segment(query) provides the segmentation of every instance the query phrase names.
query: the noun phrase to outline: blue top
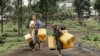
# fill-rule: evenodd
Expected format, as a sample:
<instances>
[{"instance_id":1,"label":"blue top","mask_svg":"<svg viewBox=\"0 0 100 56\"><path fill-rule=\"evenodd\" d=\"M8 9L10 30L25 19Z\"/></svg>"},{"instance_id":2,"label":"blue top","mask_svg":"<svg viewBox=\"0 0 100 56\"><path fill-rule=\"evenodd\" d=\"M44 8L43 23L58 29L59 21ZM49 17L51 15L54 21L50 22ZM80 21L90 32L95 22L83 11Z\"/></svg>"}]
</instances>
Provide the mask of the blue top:
<instances>
[{"instance_id":1,"label":"blue top","mask_svg":"<svg viewBox=\"0 0 100 56\"><path fill-rule=\"evenodd\" d=\"M44 25L40 20L36 20L35 26L35 30L36 29L44 27Z\"/></svg>"}]
</instances>

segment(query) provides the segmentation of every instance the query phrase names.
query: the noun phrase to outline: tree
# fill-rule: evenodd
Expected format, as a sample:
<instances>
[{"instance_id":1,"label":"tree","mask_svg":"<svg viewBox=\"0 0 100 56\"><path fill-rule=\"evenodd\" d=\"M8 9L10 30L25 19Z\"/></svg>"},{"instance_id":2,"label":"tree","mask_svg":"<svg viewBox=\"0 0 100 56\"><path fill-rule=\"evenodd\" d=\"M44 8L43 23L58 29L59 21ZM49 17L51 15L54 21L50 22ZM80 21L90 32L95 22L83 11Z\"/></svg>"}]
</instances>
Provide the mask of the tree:
<instances>
[{"instance_id":1,"label":"tree","mask_svg":"<svg viewBox=\"0 0 100 56\"><path fill-rule=\"evenodd\" d=\"M1 32L3 32L3 10L4 10L6 6L5 5L5 0L0 0L0 4L1 12Z\"/></svg>"},{"instance_id":2,"label":"tree","mask_svg":"<svg viewBox=\"0 0 100 56\"><path fill-rule=\"evenodd\" d=\"M86 11L91 12L89 10L90 4L90 0L74 0L73 5L75 8L75 10L78 16L79 20L79 24L82 25L82 17L85 11L88 12Z\"/></svg>"},{"instance_id":3,"label":"tree","mask_svg":"<svg viewBox=\"0 0 100 56\"><path fill-rule=\"evenodd\" d=\"M17 17L18 15L17 19L18 17L18 35L19 37L22 36L22 21L23 23L22 18L22 0L17 0L18 5L17 3L18 8L18 12Z\"/></svg>"},{"instance_id":4,"label":"tree","mask_svg":"<svg viewBox=\"0 0 100 56\"><path fill-rule=\"evenodd\" d=\"M35 12L41 14L42 16L42 20L45 20L46 23L45 23L47 26L47 22L49 17L53 17L53 15L56 11L57 12L58 7L57 2L59 0L39 0L41 1L37 2L38 3L33 6L32 7ZM49 15L49 16L48 17L48 15Z\"/></svg>"},{"instance_id":5,"label":"tree","mask_svg":"<svg viewBox=\"0 0 100 56\"><path fill-rule=\"evenodd\" d=\"M18 15L17 17L18 13L18 4L17 0L12 0L11 7L13 8L9 9L13 12L10 12L9 16L12 18L14 24L17 23L18 20L17 19Z\"/></svg>"},{"instance_id":6,"label":"tree","mask_svg":"<svg viewBox=\"0 0 100 56\"><path fill-rule=\"evenodd\" d=\"M59 11L57 12L64 13L66 15L62 17L65 17L63 18L69 17L73 17L74 11L74 7L72 6L67 7L66 4L62 4L64 5L60 8L59 7Z\"/></svg>"},{"instance_id":7,"label":"tree","mask_svg":"<svg viewBox=\"0 0 100 56\"><path fill-rule=\"evenodd\" d=\"M100 17L100 1L100 0L96 0L95 4L94 5L94 9L98 11ZM100 18L99 18L98 22L100 22Z\"/></svg>"},{"instance_id":8,"label":"tree","mask_svg":"<svg viewBox=\"0 0 100 56\"><path fill-rule=\"evenodd\" d=\"M29 16L28 14L27 17L28 15L28 20L27 29L29 26L30 20L32 12L32 3L31 5L32 0L28 0L28 10L27 8Z\"/></svg>"},{"instance_id":9,"label":"tree","mask_svg":"<svg viewBox=\"0 0 100 56\"><path fill-rule=\"evenodd\" d=\"M6 13L8 10L10 6L9 7L11 0L0 0L0 9L1 21L1 32L3 32L3 17Z\"/></svg>"}]
</instances>

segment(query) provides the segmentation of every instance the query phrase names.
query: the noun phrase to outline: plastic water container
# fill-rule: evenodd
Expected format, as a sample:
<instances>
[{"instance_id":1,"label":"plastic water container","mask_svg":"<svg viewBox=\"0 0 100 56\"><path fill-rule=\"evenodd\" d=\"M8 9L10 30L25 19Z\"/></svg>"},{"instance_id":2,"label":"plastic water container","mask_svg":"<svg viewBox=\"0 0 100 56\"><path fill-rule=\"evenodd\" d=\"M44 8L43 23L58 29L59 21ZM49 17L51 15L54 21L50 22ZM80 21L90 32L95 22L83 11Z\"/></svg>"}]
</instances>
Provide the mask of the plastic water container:
<instances>
[{"instance_id":1,"label":"plastic water container","mask_svg":"<svg viewBox=\"0 0 100 56\"><path fill-rule=\"evenodd\" d=\"M74 35L71 34L67 32L65 32L65 34L64 32L60 38L60 41L64 44L69 44L70 42L74 42L75 38Z\"/></svg>"},{"instance_id":2,"label":"plastic water container","mask_svg":"<svg viewBox=\"0 0 100 56\"><path fill-rule=\"evenodd\" d=\"M68 43L64 44L63 43L63 48L66 49L74 47L73 46L73 42L69 41Z\"/></svg>"},{"instance_id":3,"label":"plastic water container","mask_svg":"<svg viewBox=\"0 0 100 56\"><path fill-rule=\"evenodd\" d=\"M68 33L68 30L62 30L62 32L63 34Z\"/></svg>"},{"instance_id":4,"label":"plastic water container","mask_svg":"<svg viewBox=\"0 0 100 56\"><path fill-rule=\"evenodd\" d=\"M56 48L56 41L54 36L49 36L48 39L48 46L50 50L55 50Z\"/></svg>"},{"instance_id":5,"label":"plastic water container","mask_svg":"<svg viewBox=\"0 0 100 56\"><path fill-rule=\"evenodd\" d=\"M45 28L42 28L38 29L38 36L40 41L45 41L46 39L46 29Z\"/></svg>"},{"instance_id":6,"label":"plastic water container","mask_svg":"<svg viewBox=\"0 0 100 56\"><path fill-rule=\"evenodd\" d=\"M27 33L29 34L27 34L23 37L25 37L25 41L26 39L28 43L32 42L32 38L31 34Z\"/></svg>"}]
</instances>

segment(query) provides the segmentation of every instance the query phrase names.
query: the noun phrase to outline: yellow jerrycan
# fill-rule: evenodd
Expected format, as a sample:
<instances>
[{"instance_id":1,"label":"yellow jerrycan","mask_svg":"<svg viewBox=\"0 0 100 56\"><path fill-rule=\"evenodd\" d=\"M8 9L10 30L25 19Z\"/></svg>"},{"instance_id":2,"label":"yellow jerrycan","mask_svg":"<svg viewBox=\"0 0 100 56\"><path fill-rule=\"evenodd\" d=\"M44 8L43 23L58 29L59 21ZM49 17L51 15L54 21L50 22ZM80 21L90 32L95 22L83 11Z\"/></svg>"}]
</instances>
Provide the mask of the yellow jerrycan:
<instances>
[{"instance_id":1,"label":"yellow jerrycan","mask_svg":"<svg viewBox=\"0 0 100 56\"><path fill-rule=\"evenodd\" d=\"M56 48L56 41L54 36L49 36L48 39L48 46L50 50L55 50Z\"/></svg>"},{"instance_id":2,"label":"yellow jerrycan","mask_svg":"<svg viewBox=\"0 0 100 56\"><path fill-rule=\"evenodd\" d=\"M69 41L68 43L64 44L63 43L63 48L66 49L74 47L73 46L73 42Z\"/></svg>"},{"instance_id":3,"label":"yellow jerrycan","mask_svg":"<svg viewBox=\"0 0 100 56\"><path fill-rule=\"evenodd\" d=\"M23 37L25 37L25 41L26 39L29 44L32 40L32 38L31 34L27 33L29 34L27 34Z\"/></svg>"},{"instance_id":4,"label":"yellow jerrycan","mask_svg":"<svg viewBox=\"0 0 100 56\"><path fill-rule=\"evenodd\" d=\"M38 36L40 41L45 41L46 39L46 29L45 28L42 28L38 29Z\"/></svg>"},{"instance_id":5,"label":"yellow jerrycan","mask_svg":"<svg viewBox=\"0 0 100 56\"><path fill-rule=\"evenodd\" d=\"M62 32L63 34L68 33L68 30L62 30Z\"/></svg>"},{"instance_id":6,"label":"yellow jerrycan","mask_svg":"<svg viewBox=\"0 0 100 56\"><path fill-rule=\"evenodd\" d=\"M72 43L75 39L74 35L71 34L67 32L65 32L65 34L64 32L60 38L60 41L64 44L66 44L70 42L71 41Z\"/></svg>"}]
</instances>

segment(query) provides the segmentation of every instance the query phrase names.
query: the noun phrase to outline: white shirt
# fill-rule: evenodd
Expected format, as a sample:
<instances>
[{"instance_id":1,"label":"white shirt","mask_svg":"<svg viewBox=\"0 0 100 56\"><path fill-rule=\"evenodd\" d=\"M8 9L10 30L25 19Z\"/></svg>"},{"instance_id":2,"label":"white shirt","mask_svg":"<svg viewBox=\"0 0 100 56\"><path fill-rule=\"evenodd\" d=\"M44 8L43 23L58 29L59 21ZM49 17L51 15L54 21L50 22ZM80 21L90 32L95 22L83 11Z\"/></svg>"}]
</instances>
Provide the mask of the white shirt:
<instances>
[{"instance_id":1,"label":"white shirt","mask_svg":"<svg viewBox=\"0 0 100 56\"><path fill-rule=\"evenodd\" d=\"M33 21L30 21L29 27L32 27L30 26L35 25L35 21L31 20Z\"/></svg>"}]
</instances>

